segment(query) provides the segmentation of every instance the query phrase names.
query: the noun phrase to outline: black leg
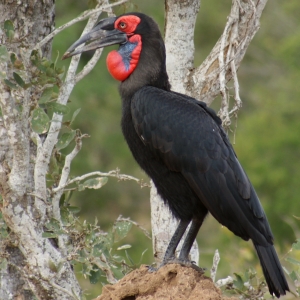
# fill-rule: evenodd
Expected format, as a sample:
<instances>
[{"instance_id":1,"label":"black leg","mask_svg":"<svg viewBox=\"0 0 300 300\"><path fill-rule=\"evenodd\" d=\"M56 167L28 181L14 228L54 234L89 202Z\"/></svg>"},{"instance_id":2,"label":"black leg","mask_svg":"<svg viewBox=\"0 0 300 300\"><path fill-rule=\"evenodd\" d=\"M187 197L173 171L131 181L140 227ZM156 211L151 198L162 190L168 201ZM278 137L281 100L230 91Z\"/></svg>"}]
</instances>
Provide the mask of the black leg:
<instances>
[{"instance_id":1,"label":"black leg","mask_svg":"<svg viewBox=\"0 0 300 300\"><path fill-rule=\"evenodd\" d=\"M188 257L189 255L190 250L195 240L199 230L203 222L204 218L202 220L194 219L193 220L190 228L187 234L182 247L179 257L179 261L187 262L190 261Z\"/></svg>"},{"instance_id":2,"label":"black leg","mask_svg":"<svg viewBox=\"0 0 300 300\"><path fill-rule=\"evenodd\" d=\"M175 252L178 245L190 221L180 221L180 222L177 228L170 241L166 251L164 257L162 264L163 265L167 263L168 263L169 260L175 259Z\"/></svg>"}]
</instances>

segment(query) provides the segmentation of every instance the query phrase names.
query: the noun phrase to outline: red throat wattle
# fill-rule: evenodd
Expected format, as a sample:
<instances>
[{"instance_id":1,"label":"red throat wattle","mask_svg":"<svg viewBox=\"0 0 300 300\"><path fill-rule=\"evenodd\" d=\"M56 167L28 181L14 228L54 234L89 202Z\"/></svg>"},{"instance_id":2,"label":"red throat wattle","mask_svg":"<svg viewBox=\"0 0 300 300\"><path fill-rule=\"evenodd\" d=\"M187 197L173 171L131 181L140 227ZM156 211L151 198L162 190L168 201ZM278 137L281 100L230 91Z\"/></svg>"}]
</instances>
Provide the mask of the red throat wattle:
<instances>
[{"instance_id":1,"label":"red throat wattle","mask_svg":"<svg viewBox=\"0 0 300 300\"><path fill-rule=\"evenodd\" d=\"M142 48L142 43L141 36L137 34L133 34L141 20L139 17L132 15L125 15L116 20L115 24L115 28L126 33L128 38L128 42L124 44L120 45L120 48L109 53L106 60L108 69L111 75L117 80L122 81L126 80L129 76L135 69L138 63L140 55Z\"/></svg>"},{"instance_id":2,"label":"red throat wattle","mask_svg":"<svg viewBox=\"0 0 300 300\"><path fill-rule=\"evenodd\" d=\"M141 36L139 35L133 35L126 44L120 46L119 51L115 50L109 53L107 57L106 64L107 62L107 67L111 75L117 80L122 81L126 80L129 76L135 69L138 63L142 47Z\"/></svg>"}]
</instances>

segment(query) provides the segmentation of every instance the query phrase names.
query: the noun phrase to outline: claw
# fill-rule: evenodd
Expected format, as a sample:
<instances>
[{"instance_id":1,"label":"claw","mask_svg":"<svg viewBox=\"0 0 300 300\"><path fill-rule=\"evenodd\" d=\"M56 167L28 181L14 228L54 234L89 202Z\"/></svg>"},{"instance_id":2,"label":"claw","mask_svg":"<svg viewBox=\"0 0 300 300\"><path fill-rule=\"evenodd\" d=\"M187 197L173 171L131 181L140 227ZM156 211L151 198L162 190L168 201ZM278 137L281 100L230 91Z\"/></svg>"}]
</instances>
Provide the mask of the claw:
<instances>
[{"instance_id":1,"label":"claw","mask_svg":"<svg viewBox=\"0 0 300 300\"><path fill-rule=\"evenodd\" d=\"M206 271L206 268L202 268L197 266L194 261L187 260L183 260L173 257L169 259L165 261L164 261L160 264L158 268L156 268L151 265L152 266L147 266L148 268L148 272L152 273L155 272L162 267L168 264L179 264L183 266L190 267L202 274Z\"/></svg>"},{"instance_id":2,"label":"claw","mask_svg":"<svg viewBox=\"0 0 300 300\"><path fill-rule=\"evenodd\" d=\"M157 271L160 267L159 268L155 268L155 267L151 265L152 266L145 266L148 268L148 272L151 273L153 273Z\"/></svg>"}]
</instances>

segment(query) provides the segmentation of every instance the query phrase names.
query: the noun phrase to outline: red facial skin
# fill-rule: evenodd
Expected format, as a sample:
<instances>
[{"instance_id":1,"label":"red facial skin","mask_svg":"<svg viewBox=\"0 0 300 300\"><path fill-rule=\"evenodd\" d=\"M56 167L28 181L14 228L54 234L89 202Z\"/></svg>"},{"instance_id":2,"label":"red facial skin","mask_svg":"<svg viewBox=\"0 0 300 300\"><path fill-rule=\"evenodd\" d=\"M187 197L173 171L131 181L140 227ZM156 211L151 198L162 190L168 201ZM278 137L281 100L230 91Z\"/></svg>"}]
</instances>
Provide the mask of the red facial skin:
<instances>
[{"instance_id":1,"label":"red facial skin","mask_svg":"<svg viewBox=\"0 0 300 300\"><path fill-rule=\"evenodd\" d=\"M141 21L142 20L138 17L133 15L127 15L121 17L115 21L115 29L117 29L126 33L128 34L126 35L132 35L136 29L136 28Z\"/></svg>"},{"instance_id":2,"label":"red facial skin","mask_svg":"<svg viewBox=\"0 0 300 300\"><path fill-rule=\"evenodd\" d=\"M136 67L138 63L140 54L142 49L142 45L141 36L137 34L135 36L134 32L136 28L141 21L139 17L131 15L126 15L128 16L123 16L116 20L115 24L115 28L126 33L128 38L128 43L136 44L133 50L130 54L130 59L123 57L121 52L115 50L109 53L106 60L108 69L111 74L116 80L123 81L127 79L129 75L133 72ZM128 60L125 62L126 58ZM126 63L127 62L127 67L125 63Z\"/></svg>"}]
</instances>

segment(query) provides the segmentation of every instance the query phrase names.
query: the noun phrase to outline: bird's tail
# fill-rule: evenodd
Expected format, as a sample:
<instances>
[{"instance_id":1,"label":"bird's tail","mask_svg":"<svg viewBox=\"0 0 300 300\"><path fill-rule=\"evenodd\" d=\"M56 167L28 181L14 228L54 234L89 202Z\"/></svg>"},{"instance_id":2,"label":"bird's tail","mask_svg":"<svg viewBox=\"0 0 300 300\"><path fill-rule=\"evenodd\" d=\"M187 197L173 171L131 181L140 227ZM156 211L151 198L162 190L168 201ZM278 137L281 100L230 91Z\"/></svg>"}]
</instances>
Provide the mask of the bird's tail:
<instances>
[{"instance_id":1,"label":"bird's tail","mask_svg":"<svg viewBox=\"0 0 300 300\"><path fill-rule=\"evenodd\" d=\"M260 262L270 293L278 298L282 295L286 295L286 291L289 291L289 287L287 282L281 265L274 247L271 245L266 247L256 244L254 244L256 250L259 258Z\"/></svg>"}]
</instances>

